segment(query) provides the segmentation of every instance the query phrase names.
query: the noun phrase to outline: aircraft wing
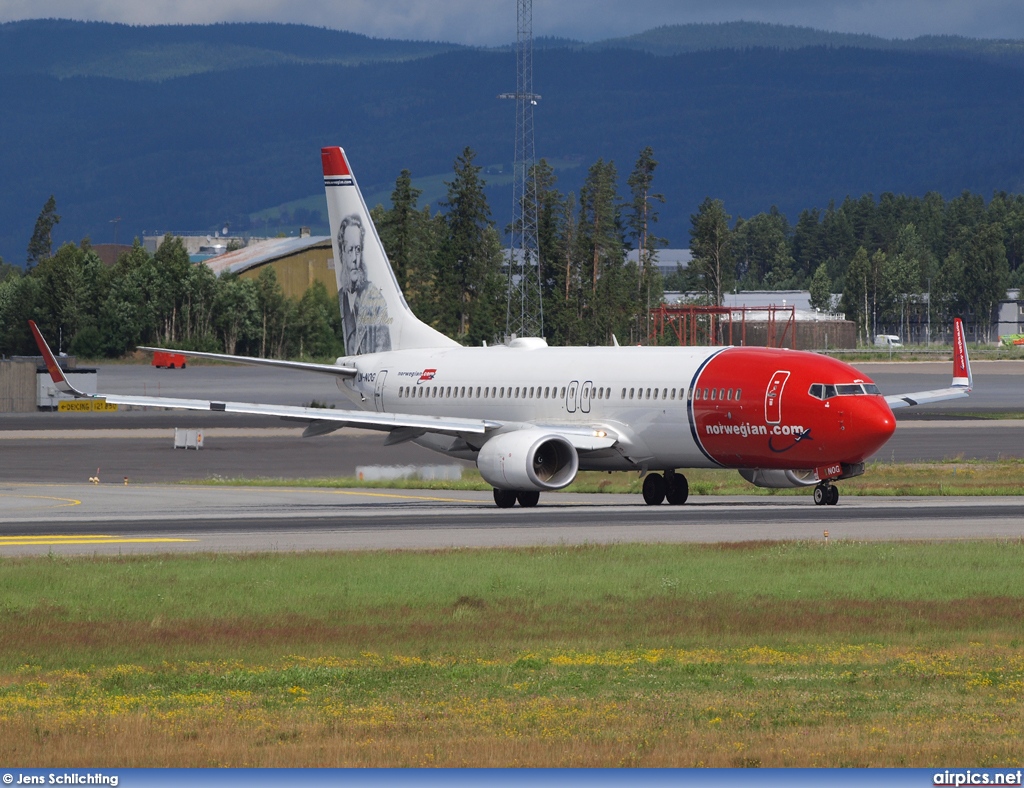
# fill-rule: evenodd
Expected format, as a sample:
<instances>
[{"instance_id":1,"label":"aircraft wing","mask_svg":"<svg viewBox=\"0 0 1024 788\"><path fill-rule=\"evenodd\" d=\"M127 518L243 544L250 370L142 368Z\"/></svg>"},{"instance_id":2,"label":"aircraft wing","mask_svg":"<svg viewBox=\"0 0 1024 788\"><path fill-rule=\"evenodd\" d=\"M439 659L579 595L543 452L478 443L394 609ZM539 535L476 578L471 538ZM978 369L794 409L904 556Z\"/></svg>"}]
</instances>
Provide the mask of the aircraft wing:
<instances>
[{"instance_id":1,"label":"aircraft wing","mask_svg":"<svg viewBox=\"0 0 1024 788\"><path fill-rule=\"evenodd\" d=\"M56 388L63 393L79 398L102 399L112 404L268 416L306 423L304 437L322 435L347 426L390 432L388 444L400 443L430 433L460 436L485 433L499 429L547 429L563 436L579 451L597 451L613 447L621 437L608 426L519 424L492 420L393 413L374 413L355 410L261 404L255 403L109 394L90 394L77 390L67 379L34 321L28 322ZM252 363L264 360L204 353L190 353L197 356ZM329 365L308 365L285 362L270 362L272 366L306 369L312 366L325 368ZM346 374L341 367L317 370L334 374Z\"/></svg>"},{"instance_id":2,"label":"aircraft wing","mask_svg":"<svg viewBox=\"0 0 1024 788\"><path fill-rule=\"evenodd\" d=\"M357 370L353 367L345 367L333 364L324 364L249 357L205 352L170 349L141 346L137 349L149 352L166 352L193 358L203 358L244 365L259 366L265 366L326 374L340 377L351 378L356 376Z\"/></svg>"},{"instance_id":3,"label":"aircraft wing","mask_svg":"<svg viewBox=\"0 0 1024 788\"><path fill-rule=\"evenodd\" d=\"M954 322L954 367L952 383L949 388L895 395L889 395L884 398L891 409L895 409L966 397L973 390L973 382L962 321L959 317Z\"/></svg>"},{"instance_id":4,"label":"aircraft wing","mask_svg":"<svg viewBox=\"0 0 1024 788\"><path fill-rule=\"evenodd\" d=\"M477 419L451 418L389 413L371 413L353 410L260 404L253 403L107 394L93 395L77 390L67 379L34 321L29 321L30 326L56 388L63 393L79 398L102 399L113 404L271 416L310 423L306 431L307 436L323 434L345 426L352 426L387 431L401 429L422 434L429 432L454 435L465 434L482 434L503 425L499 422Z\"/></svg>"},{"instance_id":5,"label":"aircraft wing","mask_svg":"<svg viewBox=\"0 0 1024 788\"><path fill-rule=\"evenodd\" d=\"M81 396L104 399L108 403L140 406L269 416L311 423L306 435L320 435L345 426L388 431L404 428L408 430L456 435L468 433L481 434L502 426L500 422L477 419L450 418L391 413L372 413L347 409L335 409L236 402L103 394L92 395L69 392Z\"/></svg>"}]
</instances>

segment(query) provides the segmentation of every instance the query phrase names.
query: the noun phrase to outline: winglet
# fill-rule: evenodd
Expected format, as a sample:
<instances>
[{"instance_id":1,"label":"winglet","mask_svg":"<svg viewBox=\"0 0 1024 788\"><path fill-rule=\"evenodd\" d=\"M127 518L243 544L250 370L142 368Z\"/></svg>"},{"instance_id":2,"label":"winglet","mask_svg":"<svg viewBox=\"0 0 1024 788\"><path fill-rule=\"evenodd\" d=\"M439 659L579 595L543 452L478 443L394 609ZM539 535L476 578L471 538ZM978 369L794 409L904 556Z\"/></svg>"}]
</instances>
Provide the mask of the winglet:
<instances>
[{"instance_id":1,"label":"winglet","mask_svg":"<svg viewBox=\"0 0 1024 788\"><path fill-rule=\"evenodd\" d=\"M57 389L63 393L77 397L89 398L93 396L75 389L69 382L36 324L33 320L29 320L29 325L51 378Z\"/></svg>"},{"instance_id":2,"label":"winglet","mask_svg":"<svg viewBox=\"0 0 1024 788\"><path fill-rule=\"evenodd\" d=\"M953 365L954 365L952 386L965 388L969 391L973 389L973 379L970 367L969 359L962 320L955 317L954 324Z\"/></svg>"}]
</instances>

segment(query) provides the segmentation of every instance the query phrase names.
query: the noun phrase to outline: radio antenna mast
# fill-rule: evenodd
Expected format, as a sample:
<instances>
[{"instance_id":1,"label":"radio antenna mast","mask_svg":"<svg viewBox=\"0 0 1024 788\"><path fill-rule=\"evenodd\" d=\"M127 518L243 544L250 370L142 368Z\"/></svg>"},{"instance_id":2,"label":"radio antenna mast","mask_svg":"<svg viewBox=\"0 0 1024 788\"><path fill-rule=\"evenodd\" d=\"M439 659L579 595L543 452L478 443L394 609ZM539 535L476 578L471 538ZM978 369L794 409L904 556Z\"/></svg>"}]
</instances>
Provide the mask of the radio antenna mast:
<instances>
[{"instance_id":1,"label":"radio antenna mast","mask_svg":"<svg viewBox=\"0 0 1024 788\"><path fill-rule=\"evenodd\" d=\"M538 192L535 173L534 108L542 96L533 92L533 59L532 0L517 0L517 43L516 48L517 92L500 94L498 98L515 100L516 108L515 143L513 171L513 207L508 260L508 301L505 336L543 336L542 279L538 235Z\"/></svg>"}]
</instances>

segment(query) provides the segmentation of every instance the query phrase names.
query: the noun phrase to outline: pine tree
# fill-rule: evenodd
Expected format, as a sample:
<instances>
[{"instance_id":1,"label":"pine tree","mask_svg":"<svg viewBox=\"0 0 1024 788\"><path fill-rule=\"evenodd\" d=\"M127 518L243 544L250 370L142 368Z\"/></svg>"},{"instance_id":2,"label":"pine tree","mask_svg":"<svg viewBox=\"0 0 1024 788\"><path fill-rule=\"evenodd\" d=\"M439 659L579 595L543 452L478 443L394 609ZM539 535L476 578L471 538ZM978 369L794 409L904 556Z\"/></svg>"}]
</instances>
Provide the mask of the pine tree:
<instances>
[{"instance_id":1,"label":"pine tree","mask_svg":"<svg viewBox=\"0 0 1024 788\"><path fill-rule=\"evenodd\" d=\"M637 308L635 276L625 276L624 265L625 255L617 189L617 173L614 163L599 159L590 169L580 195L580 216L577 235L577 253L582 273L587 283L581 293L582 336L576 340L589 344L605 344L610 342L612 334L625 336L632 326L631 313Z\"/></svg>"},{"instance_id":2,"label":"pine tree","mask_svg":"<svg viewBox=\"0 0 1024 788\"><path fill-rule=\"evenodd\" d=\"M862 246L856 251L845 273L843 294L841 304L847 318L857 324L858 334L863 341L867 341L868 335L868 298L871 263L866 249Z\"/></svg>"},{"instance_id":3,"label":"pine tree","mask_svg":"<svg viewBox=\"0 0 1024 788\"><path fill-rule=\"evenodd\" d=\"M403 169L397 179L391 196L392 206L390 210L383 214L382 220L378 223L381 239L400 287L405 294L409 283L409 271L416 263L416 259L421 250L419 246L419 225L422 215L417 208L417 202L423 191L412 186L410 170Z\"/></svg>"},{"instance_id":4,"label":"pine tree","mask_svg":"<svg viewBox=\"0 0 1024 788\"><path fill-rule=\"evenodd\" d=\"M62 218L56 214L56 206L55 197L51 193L36 221L33 233L27 249L27 267L32 268L43 260L49 258L52 252L52 229Z\"/></svg>"},{"instance_id":5,"label":"pine tree","mask_svg":"<svg viewBox=\"0 0 1024 788\"><path fill-rule=\"evenodd\" d=\"M647 319L652 305L661 302L663 294L663 285L661 273L657 266L657 247L667 245L666 239L655 236L653 226L658 220L658 212L651 203L665 203L664 195L651 192L656 162L653 156L653 149L648 145L640 153L633 171L627 181L632 197L627 223L638 253L638 273L636 277L639 296L645 307L641 314L638 309L636 334L646 334Z\"/></svg>"},{"instance_id":6,"label":"pine tree","mask_svg":"<svg viewBox=\"0 0 1024 788\"><path fill-rule=\"evenodd\" d=\"M436 289L439 300L438 326L443 332L473 343L493 339L498 330L497 312L502 293L500 270L501 264L499 241L493 226L480 175L481 168L472 164L476 153L467 146L454 163L454 179L446 184L448 192L445 208L446 235L441 244L436 271Z\"/></svg>"},{"instance_id":7,"label":"pine tree","mask_svg":"<svg viewBox=\"0 0 1024 788\"><path fill-rule=\"evenodd\" d=\"M700 205L697 213L691 215L690 246L693 257L691 265L700 276L709 299L716 306L722 304L722 293L731 286L734 273L731 246L731 233L728 224L731 217L726 213L722 201L708 197Z\"/></svg>"},{"instance_id":8,"label":"pine tree","mask_svg":"<svg viewBox=\"0 0 1024 788\"><path fill-rule=\"evenodd\" d=\"M811 307L824 312L830 312L832 308L832 284L828 272L827 264L821 263L816 270L810 284L810 303Z\"/></svg>"},{"instance_id":9,"label":"pine tree","mask_svg":"<svg viewBox=\"0 0 1024 788\"><path fill-rule=\"evenodd\" d=\"M599 159L591 167L580 194L579 244L586 252L588 271L592 295L596 292L603 265L608 262L618 263L622 256L622 246L616 188L617 174L614 163Z\"/></svg>"}]
</instances>

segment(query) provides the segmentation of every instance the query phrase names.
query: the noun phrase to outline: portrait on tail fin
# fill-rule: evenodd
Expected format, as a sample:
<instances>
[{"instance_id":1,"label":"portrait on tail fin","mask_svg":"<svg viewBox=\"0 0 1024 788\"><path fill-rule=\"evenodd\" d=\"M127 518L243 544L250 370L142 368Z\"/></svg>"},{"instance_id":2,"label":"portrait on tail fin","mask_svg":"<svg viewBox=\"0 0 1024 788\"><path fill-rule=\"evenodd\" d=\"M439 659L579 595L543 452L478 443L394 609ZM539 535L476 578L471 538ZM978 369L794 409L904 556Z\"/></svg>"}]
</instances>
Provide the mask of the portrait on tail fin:
<instances>
[{"instance_id":1,"label":"portrait on tail fin","mask_svg":"<svg viewBox=\"0 0 1024 788\"><path fill-rule=\"evenodd\" d=\"M337 240L341 258L341 274L339 292L339 300L344 329L346 354L359 355L392 350L390 327L392 320L389 316L387 304L379 289L368 277L364 260L365 229L359 215L353 214L343 217L338 231Z\"/></svg>"}]
</instances>

